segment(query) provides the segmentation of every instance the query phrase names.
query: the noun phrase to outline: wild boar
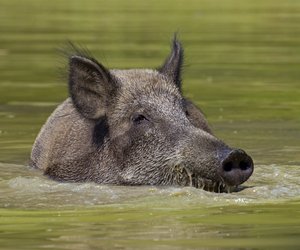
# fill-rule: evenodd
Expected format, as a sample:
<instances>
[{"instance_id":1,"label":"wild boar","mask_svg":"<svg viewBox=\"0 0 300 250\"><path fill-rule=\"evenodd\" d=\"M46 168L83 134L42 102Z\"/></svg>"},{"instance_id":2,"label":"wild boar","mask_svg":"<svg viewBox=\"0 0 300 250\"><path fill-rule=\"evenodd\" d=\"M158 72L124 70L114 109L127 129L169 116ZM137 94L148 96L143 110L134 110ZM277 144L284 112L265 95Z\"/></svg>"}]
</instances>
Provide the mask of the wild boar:
<instances>
[{"instance_id":1,"label":"wild boar","mask_svg":"<svg viewBox=\"0 0 300 250\"><path fill-rule=\"evenodd\" d=\"M181 71L183 60L183 49L181 44L175 36L172 45L171 52L162 66L158 69L129 69L123 70L113 69L109 70L94 58L79 50L75 51L69 58L68 84L70 97L60 104L48 119L36 139L31 154L31 165L42 170L44 174L57 181L78 182L93 182L107 184L130 185L160 185L191 186L209 191L224 192L246 181L251 175L253 171L253 162L250 156L240 149L232 149L213 135L203 114L194 104L182 95L182 88Z\"/></svg>"}]
</instances>

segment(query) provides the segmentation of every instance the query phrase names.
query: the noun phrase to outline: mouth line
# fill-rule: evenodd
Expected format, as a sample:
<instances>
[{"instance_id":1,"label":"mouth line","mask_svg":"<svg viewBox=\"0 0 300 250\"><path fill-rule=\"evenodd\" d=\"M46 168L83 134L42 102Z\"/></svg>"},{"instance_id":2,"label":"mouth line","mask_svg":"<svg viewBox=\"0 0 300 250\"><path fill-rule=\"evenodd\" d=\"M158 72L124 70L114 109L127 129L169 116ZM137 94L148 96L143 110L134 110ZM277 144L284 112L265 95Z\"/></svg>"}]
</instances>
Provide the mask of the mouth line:
<instances>
[{"instance_id":1,"label":"mouth line","mask_svg":"<svg viewBox=\"0 0 300 250\"><path fill-rule=\"evenodd\" d=\"M175 166L175 169L180 169L181 174L182 175L184 171L186 175L185 182L177 183L182 186L187 186L194 187L198 189L202 189L206 191L218 193L227 193L236 192L239 190L239 186L231 186L227 184L222 181L214 181L212 180L199 175L196 175L192 172L186 167L182 166ZM181 181L183 179L181 175ZM184 184L184 185L181 184L185 183Z\"/></svg>"}]
</instances>

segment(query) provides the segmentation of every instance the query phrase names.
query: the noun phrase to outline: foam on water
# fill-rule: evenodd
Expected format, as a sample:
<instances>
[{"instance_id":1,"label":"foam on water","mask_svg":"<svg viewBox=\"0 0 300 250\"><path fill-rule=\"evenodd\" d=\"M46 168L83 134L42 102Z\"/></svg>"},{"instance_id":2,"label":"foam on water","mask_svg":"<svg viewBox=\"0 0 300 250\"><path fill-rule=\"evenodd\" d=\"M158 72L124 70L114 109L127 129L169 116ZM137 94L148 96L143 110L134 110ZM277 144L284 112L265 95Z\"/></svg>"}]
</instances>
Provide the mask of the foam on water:
<instances>
[{"instance_id":1,"label":"foam on water","mask_svg":"<svg viewBox=\"0 0 300 250\"><path fill-rule=\"evenodd\" d=\"M256 166L255 172L248 182L244 184L244 188L241 192L219 194L208 192L190 187L127 186L101 185L93 183L62 183L53 181L42 175L41 171L31 170L24 166L18 165L0 163L1 176L0 183L0 207L30 208L60 208L81 207L110 204L137 205L146 205L150 202L159 205L170 204L176 207L178 205L182 206L194 205L198 204L204 206L224 205L256 203L276 202L286 200L296 199L300 197L300 185L299 181L300 173L300 166L289 166L267 165Z\"/></svg>"}]
</instances>

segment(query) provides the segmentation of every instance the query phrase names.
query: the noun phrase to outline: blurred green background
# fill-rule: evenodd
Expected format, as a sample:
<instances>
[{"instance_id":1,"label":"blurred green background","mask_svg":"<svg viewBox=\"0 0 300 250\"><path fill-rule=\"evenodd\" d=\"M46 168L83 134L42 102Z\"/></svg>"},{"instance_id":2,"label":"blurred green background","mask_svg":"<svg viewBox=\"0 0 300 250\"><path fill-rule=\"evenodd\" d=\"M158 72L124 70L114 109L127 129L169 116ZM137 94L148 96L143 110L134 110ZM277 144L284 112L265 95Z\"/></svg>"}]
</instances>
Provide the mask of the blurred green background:
<instances>
[{"instance_id":1,"label":"blurred green background","mask_svg":"<svg viewBox=\"0 0 300 250\"><path fill-rule=\"evenodd\" d=\"M68 40L89 49L96 58L109 68L131 68L141 67L152 68L160 65L169 51L169 44L174 32L178 32L185 49L184 86L185 94L204 110L216 133L228 142L252 151L258 161L265 162L265 158L259 156L262 149L265 157L273 157L271 150L279 151L286 146L290 155L282 161L299 162L299 149L300 91L299 87L300 39L299 20L300 2L292 0L281 1L255 0L242 1L234 0L142 1L134 0L124 1L116 0L106 1L100 0L78 1L0 0L0 159L5 162L25 163L28 158L31 145L40 127L57 104L66 98L66 61L57 50L66 46Z\"/></svg>"},{"instance_id":2,"label":"blurred green background","mask_svg":"<svg viewBox=\"0 0 300 250\"><path fill-rule=\"evenodd\" d=\"M105 1L78 1L0 0L0 7L0 122L0 161L26 162L34 138L40 127L57 103L65 99L67 95L66 81L64 72L66 61L57 50L66 46L69 40L89 49L96 58L108 67L115 68L157 67L162 63L169 50L169 44L174 32L178 32L185 49L184 88L185 94L197 103L203 109L218 135L231 143L248 148L253 151L267 149L268 145L275 150L285 147L299 145L300 95L299 83L300 43L299 15L300 1L259 0L239 1L235 0L141 1L134 0L124 1L117 0ZM235 136L232 130L241 132L243 138ZM293 161L299 162L299 157L291 155ZM259 137L262 141L256 140L252 146L254 137ZM268 138L264 139L265 134L272 134ZM274 142L278 147L274 149Z\"/></svg>"},{"instance_id":3,"label":"blurred green background","mask_svg":"<svg viewBox=\"0 0 300 250\"><path fill-rule=\"evenodd\" d=\"M300 224L299 219L300 115L300 1L292 0L126 0L84 0L0 0L0 235L0 249L142 249L243 249L299 249ZM213 194L193 189L169 190L116 187L63 185L35 176L24 167L28 161L32 144L40 128L54 108L67 97L66 70L66 61L57 50L64 47L69 40L88 49L102 63L110 68L155 68L162 64L170 49L170 42L176 31L185 48L184 93L204 111L216 135L232 146L242 147L253 157L256 167L254 174L248 182L251 188L236 194ZM102 196L106 191L108 197L103 201Z\"/></svg>"}]
</instances>

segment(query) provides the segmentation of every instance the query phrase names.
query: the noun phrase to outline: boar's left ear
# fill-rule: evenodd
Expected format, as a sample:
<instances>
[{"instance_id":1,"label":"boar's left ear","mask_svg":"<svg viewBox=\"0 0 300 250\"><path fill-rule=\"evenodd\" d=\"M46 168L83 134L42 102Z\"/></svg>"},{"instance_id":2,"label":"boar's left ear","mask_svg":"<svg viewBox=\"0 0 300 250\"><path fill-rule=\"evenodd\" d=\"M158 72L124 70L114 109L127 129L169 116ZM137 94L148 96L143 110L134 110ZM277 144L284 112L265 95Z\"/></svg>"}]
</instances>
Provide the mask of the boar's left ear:
<instances>
[{"instance_id":1,"label":"boar's left ear","mask_svg":"<svg viewBox=\"0 0 300 250\"><path fill-rule=\"evenodd\" d=\"M106 115L107 108L115 95L118 87L117 81L113 77L107 69L95 60L91 58L87 58L83 56L79 56L75 55L70 57L69 62L69 89L70 95L75 106L80 113L85 117L89 119L97 119Z\"/></svg>"},{"instance_id":2,"label":"boar's left ear","mask_svg":"<svg viewBox=\"0 0 300 250\"><path fill-rule=\"evenodd\" d=\"M181 44L177 39L176 35L175 35L173 40L171 53L168 57L163 65L158 71L163 74L165 75L175 83L179 90L181 90L181 70L183 62L183 49Z\"/></svg>"}]
</instances>

